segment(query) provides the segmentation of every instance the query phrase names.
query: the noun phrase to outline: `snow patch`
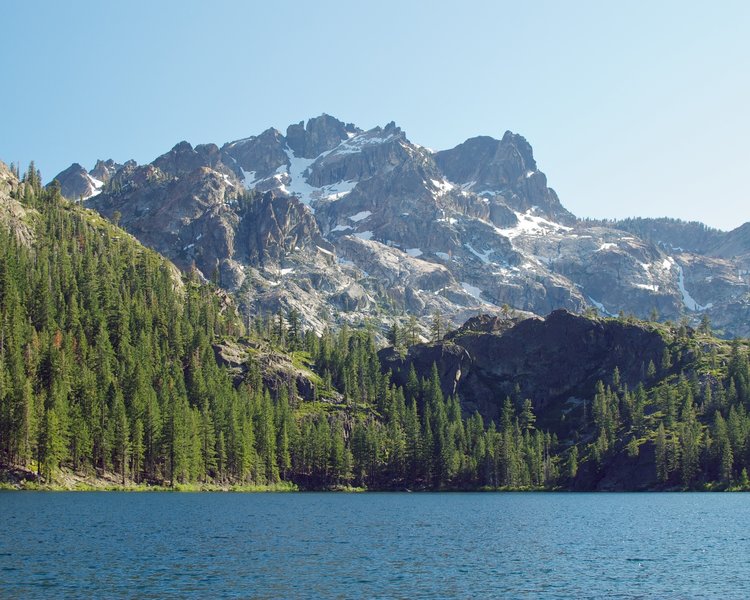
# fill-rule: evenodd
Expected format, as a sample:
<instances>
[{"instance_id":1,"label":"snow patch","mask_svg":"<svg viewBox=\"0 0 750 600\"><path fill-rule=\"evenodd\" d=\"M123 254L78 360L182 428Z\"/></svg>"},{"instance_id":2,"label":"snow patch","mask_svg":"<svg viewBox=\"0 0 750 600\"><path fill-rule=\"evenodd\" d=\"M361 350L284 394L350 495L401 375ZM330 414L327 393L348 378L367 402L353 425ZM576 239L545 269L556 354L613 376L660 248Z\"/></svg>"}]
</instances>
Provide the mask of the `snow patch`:
<instances>
[{"instance_id":1,"label":"snow patch","mask_svg":"<svg viewBox=\"0 0 750 600\"><path fill-rule=\"evenodd\" d=\"M686 289L684 283L684 272L682 266L678 265L677 267L678 275L678 287L682 296L683 303L688 310L696 312L712 308L713 304L709 303L704 306L699 305L689 293Z\"/></svg>"},{"instance_id":2,"label":"snow patch","mask_svg":"<svg viewBox=\"0 0 750 600\"><path fill-rule=\"evenodd\" d=\"M440 258L447 261L450 260L451 260L451 258L449 254L444 252L435 252L434 254L439 258Z\"/></svg>"},{"instance_id":3,"label":"snow patch","mask_svg":"<svg viewBox=\"0 0 750 600\"><path fill-rule=\"evenodd\" d=\"M367 218L372 215L372 211L360 211L354 215L349 217L350 220L354 222L358 222L363 220Z\"/></svg>"},{"instance_id":4,"label":"snow patch","mask_svg":"<svg viewBox=\"0 0 750 600\"><path fill-rule=\"evenodd\" d=\"M297 197L301 202L309 207L312 200L313 195L318 189L308 183L304 175L305 172L315 159L297 158L289 148L285 148L285 152L290 162L289 166L285 168L289 178L289 182L286 186L289 193Z\"/></svg>"},{"instance_id":5,"label":"snow patch","mask_svg":"<svg viewBox=\"0 0 750 600\"><path fill-rule=\"evenodd\" d=\"M342 181L337 183L336 183L320 188L320 200L336 201L339 200L349 194L353 188L357 185L357 181Z\"/></svg>"},{"instance_id":6,"label":"snow patch","mask_svg":"<svg viewBox=\"0 0 750 600\"><path fill-rule=\"evenodd\" d=\"M441 181L433 179L430 179L431 183L437 190L438 195L443 195L449 192L454 189L454 185L446 180Z\"/></svg>"},{"instance_id":7,"label":"snow patch","mask_svg":"<svg viewBox=\"0 0 750 600\"><path fill-rule=\"evenodd\" d=\"M468 242L463 245L474 255L478 258L485 264L492 264L488 257L494 252L491 250L481 253L474 249Z\"/></svg>"},{"instance_id":8,"label":"snow patch","mask_svg":"<svg viewBox=\"0 0 750 600\"><path fill-rule=\"evenodd\" d=\"M495 227L495 231L501 235L510 239L523 235L543 236L553 233L560 233L572 231L572 227L562 225L532 214L531 209L525 213L515 213L519 223L515 227L502 229Z\"/></svg>"},{"instance_id":9,"label":"snow patch","mask_svg":"<svg viewBox=\"0 0 750 600\"><path fill-rule=\"evenodd\" d=\"M464 291L473 297L481 302L486 303L481 297L482 292L483 293L481 289L466 282L460 282L462 287Z\"/></svg>"},{"instance_id":10,"label":"snow patch","mask_svg":"<svg viewBox=\"0 0 750 600\"><path fill-rule=\"evenodd\" d=\"M611 312L606 309L604 305L596 300L589 296L588 299L591 304L602 314L608 316L615 316Z\"/></svg>"},{"instance_id":11,"label":"snow patch","mask_svg":"<svg viewBox=\"0 0 750 600\"><path fill-rule=\"evenodd\" d=\"M617 248L618 247L616 243L602 243L600 247L598 248L597 252L605 251L613 248Z\"/></svg>"},{"instance_id":12,"label":"snow patch","mask_svg":"<svg viewBox=\"0 0 750 600\"><path fill-rule=\"evenodd\" d=\"M354 236L362 240L363 240L367 241L372 240L373 235L373 231L367 231L363 232L359 232L354 234Z\"/></svg>"},{"instance_id":13,"label":"snow patch","mask_svg":"<svg viewBox=\"0 0 750 600\"><path fill-rule=\"evenodd\" d=\"M330 232L335 232L351 230L353 226L345 225L338 225L330 230L332 231Z\"/></svg>"},{"instance_id":14,"label":"snow patch","mask_svg":"<svg viewBox=\"0 0 750 600\"><path fill-rule=\"evenodd\" d=\"M234 187L234 185L227 174L222 174L222 177L227 185L233 187Z\"/></svg>"},{"instance_id":15,"label":"snow patch","mask_svg":"<svg viewBox=\"0 0 750 600\"><path fill-rule=\"evenodd\" d=\"M86 175L93 188L94 188L91 194L85 197L87 199L91 198L100 194L103 186L103 182L95 178L88 174Z\"/></svg>"},{"instance_id":16,"label":"snow patch","mask_svg":"<svg viewBox=\"0 0 750 600\"><path fill-rule=\"evenodd\" d=\"M416 258L422 255L424 253L418 248L409 248L404 251L410 256Z\"/></svg>"},{"instance_id":17,"label":"snow patch","mask_svg":"<svg viewBox=\"0 0 750 600\"><path fill-rule=\"evenodd\" d=\"M351 137L341 143L329 153L337 155L348 154L354 154L361 153L367 146L374 146L385 143L394 139L395 135L389 135L386 137L379 137L369 132L365 132Z\"/></svg>"},{"instance_id":18,"label":"snow patch","mask_svg":"<svg viewBox=\"0 0 750 600\"><path fill-rule=\"evenodd\" d=\"M657 285L649 284L644 284L636 283L638 284L634 284L634 286L640 289L642 289L656 292L658 291L658 287Z\"/></svg>"}]
</instances>

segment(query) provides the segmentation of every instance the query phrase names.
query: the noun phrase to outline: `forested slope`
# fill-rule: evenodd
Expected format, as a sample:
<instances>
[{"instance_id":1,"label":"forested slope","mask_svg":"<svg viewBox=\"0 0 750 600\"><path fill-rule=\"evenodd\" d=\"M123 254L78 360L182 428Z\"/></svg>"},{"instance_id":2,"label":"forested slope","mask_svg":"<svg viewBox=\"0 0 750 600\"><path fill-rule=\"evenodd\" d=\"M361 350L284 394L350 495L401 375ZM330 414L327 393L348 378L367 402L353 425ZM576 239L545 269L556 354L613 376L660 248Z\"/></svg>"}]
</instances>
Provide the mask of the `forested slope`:
<instances>
[{"instance_id":1,"label":"forested slope","mask_svg":"<svg viewBox=\"0 0 750 600\"><path fill-rule=\"evenodd\" d=\"M43 189L33 165L21 179L0 165L0 388L0 461L5 479L13 485L29 480L46 484L70 480L69 475L130 485L285 486L319 490L352 486L374 489L612 489L717 488L746 486L750 449L748 351L746 342L724 342L711 337L708 322L698 332L682 324L649 324L630 318L606 319L558 314L545 320L482 319L444 337L438 326L434 342L418 345L416 332L390 332L395 348L377 353L374 323L317 334L302 330L299 313L274 314L243 324L230 298L192 273L182 276L173 265L97 215L63 199L56 188ZM569 381L547 369L563 360Z\"/></svg>"}]
</instances>

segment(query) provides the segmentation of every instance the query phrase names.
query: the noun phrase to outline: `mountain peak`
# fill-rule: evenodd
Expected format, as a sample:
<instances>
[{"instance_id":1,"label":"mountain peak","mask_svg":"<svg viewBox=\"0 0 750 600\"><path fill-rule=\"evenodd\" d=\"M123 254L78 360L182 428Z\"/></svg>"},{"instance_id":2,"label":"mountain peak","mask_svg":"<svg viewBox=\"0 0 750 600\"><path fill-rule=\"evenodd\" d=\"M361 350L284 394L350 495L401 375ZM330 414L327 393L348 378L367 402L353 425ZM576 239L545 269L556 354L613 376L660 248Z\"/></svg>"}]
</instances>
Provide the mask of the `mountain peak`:
<instances>
[{"instance_id":1,"label":"mountain peak","mask_svg":"<svg viewBox=\"0 0 750 600\"><path fill-rule=\"evenodd\" d=\"M327 151L331 150L337 146L344 140L348 138L348 132L347 125L330 115L324 114L308 120L306 127L303 127L303 122L291 125L287 128L286 139L287 144L297 157L312 159Z\"/></svg>"},{"instance_id":2,"label":"mountain peak","mask_svg":"<svg viewBox=\"0 0 750 600\"><path fill-rule=\"evenodd\" d=\"M84 167L79 163L73 163L71 166L61 172L53 178L60 184L60 192L64 197L72 200L85 199L89 198L99 193L100 189L103 185L103 181L92 177Z\"/></svg>"}]
</instances>

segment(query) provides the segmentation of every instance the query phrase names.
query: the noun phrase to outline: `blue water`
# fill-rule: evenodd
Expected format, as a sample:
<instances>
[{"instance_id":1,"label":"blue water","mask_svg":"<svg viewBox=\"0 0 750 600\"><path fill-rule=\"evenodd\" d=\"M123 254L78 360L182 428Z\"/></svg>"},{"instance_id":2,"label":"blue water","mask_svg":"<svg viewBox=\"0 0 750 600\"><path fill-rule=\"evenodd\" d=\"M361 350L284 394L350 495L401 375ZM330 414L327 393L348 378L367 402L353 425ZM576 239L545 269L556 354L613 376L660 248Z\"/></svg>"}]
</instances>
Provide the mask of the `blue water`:
<instances>
[{"instance_id":1,"label":"blue water","mask_svg":"<svg viewBox=\"0 0 750 600\"><path fill-rule=\"evenodd\" d=\"M0 598L425 598L429 597L484 598L750 598L750 496L741 494L303 494L66 493L0 492Z\"/></svg>"}]
</instances>

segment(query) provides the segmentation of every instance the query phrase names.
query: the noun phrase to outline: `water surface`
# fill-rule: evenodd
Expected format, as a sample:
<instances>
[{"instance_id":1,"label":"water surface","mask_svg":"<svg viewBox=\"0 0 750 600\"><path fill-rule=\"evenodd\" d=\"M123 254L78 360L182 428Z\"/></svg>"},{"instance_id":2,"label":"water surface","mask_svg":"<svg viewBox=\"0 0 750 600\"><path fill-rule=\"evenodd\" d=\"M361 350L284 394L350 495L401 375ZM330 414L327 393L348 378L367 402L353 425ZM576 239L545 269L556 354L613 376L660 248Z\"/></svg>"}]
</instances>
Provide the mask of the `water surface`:
<instances>
[{"instance_id":1,"label":"water surface","mask_svg":"<svg viewBox=\"0 0 750 600\"><path fill-rule=\"evenodd\" d=\"M0 598L119 597L158 598L425 598L429 597L500 598L750 598L750 496L742 494L463 494L296 494L76 493L5 492L0 493Z\"/></svg>"}]
</instances>

